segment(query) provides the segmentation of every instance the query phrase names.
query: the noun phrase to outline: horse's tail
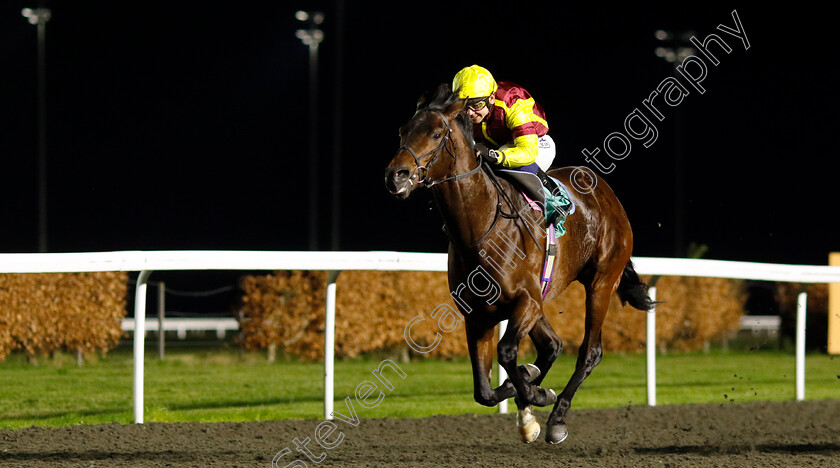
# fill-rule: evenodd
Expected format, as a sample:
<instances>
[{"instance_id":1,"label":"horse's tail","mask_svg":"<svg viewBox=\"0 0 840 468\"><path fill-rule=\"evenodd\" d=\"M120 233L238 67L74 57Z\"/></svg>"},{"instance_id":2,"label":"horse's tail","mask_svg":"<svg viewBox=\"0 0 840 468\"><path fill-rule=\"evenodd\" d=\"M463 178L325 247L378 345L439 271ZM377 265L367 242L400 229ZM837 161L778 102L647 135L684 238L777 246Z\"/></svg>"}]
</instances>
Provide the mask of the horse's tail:
<instances>
[{"instance_id":1,"label":"horse's tail","mask_svg":"<svg viewBox=\"0 0 840 468\"><path fill-rule=\"evenodd\" d=\"M632 307L645 311L653 309L655 302L648 297L648 286L639 277L634 268L632 261L628 261L623 271L619 285L616 291L623 305L629 303Z\"/></svg>"}]
</instances>

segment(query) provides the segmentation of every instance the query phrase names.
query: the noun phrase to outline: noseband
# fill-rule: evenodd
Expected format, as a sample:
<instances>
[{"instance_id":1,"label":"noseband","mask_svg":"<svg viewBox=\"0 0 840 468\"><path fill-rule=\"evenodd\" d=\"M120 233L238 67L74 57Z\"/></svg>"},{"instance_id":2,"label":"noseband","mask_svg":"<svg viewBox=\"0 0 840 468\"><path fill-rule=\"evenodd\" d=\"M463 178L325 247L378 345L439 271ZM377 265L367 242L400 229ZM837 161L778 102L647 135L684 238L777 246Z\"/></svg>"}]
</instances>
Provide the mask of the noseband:
<instances>
[{"instance_id":1,"label":"noseband","mask_svg":"<svg viewBox=\"0 0 840 468\"><path fill-rule=\"evenodd\" d=\"M446 134L437 146L430 151L418 157L416 153L410 146L404 145L400 146L398 151L405 150L411 154L415 161L417 167L412 172L409 178L409 183L413 184L413 179L417 176L417 183L430 187L443 182L458 180L468 177L480 170L482 165L478 164L475 168L465 173L438 180L428 180L428 174L429 168L437 161L444 148L453 159L456 159L455 152L455 141L451 140L452 128L450 122L441 112L433 110L425 110L439 116L443 121L447 130ZM430 155L433 155L430 161L426 165L422 165L420 160ZM451 141L451 148L446 145L447 141Z\"/></svg>"}]
</instances>

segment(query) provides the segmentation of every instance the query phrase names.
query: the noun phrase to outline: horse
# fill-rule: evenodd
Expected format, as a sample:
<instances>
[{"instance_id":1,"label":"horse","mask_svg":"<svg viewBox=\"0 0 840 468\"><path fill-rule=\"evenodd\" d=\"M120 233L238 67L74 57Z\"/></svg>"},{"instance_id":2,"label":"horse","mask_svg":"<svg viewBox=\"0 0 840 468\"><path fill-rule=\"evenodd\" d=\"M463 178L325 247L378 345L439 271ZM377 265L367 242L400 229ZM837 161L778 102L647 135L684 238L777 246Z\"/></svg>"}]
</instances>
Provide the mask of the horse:
<instances>
[{"instance_id":1,"label":"horse","mask_svg":"<svg viewBox=\"0 0 840 468\"><path fill-rule=\"evenodd\" d=\"M543 297L541 282L547 232L528 220L529 205L510 182L496 177L475 153L471 122L465 113L466 103L444 83L418 100L416 114L399 129L400 147L385 170L385 188L398 199L406 199L419 187L429 188L444 221L448 240L448 280L451 293L464 319L473 378L475 402L489 407L514 396L518 408L517 425L521 439L528 444L540 435L540 426L532 414L532 406L554 405L546 424L545 440L553 445L566 439L568 432L565 420L573 398L585 378L602 359L601 331L613 292L623 301L640 310L650 310L653 305L647 294L647 285L640 279L631 262L633 235L627 215L611 188L590 169L570 167L550 170L548 174L565 184L577 209L565 219L566 234L557 240L557 258L552 267L553 279ZM582 283L586 291L585 331L573 374L560 394L539 387L563 346L543 312L543 303L560 295L573 280ZM494 389L490 382L495 326L505 319L509 323L496 348L498 360L510 378ZM518 344L528 334L538 352L535 363L517 366Z\"/></svg>"}]
</instances>

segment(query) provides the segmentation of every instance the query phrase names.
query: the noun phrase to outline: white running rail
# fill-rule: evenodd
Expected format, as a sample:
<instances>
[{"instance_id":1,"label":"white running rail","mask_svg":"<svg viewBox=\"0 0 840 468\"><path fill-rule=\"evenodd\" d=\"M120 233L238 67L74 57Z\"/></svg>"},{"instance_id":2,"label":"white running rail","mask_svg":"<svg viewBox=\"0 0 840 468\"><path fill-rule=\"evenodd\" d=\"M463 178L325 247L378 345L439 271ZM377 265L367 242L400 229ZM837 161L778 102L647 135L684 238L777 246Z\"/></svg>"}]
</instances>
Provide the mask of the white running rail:
<instances>
[{"instance_id":1,"label":"white running rail","mask_svg":"<svg viewBox=\"0 0 840 468\"><path fill-rule=\"evenodd\" d=\"M217 251L119 251L115 252L74 253L0 254L0 273L49 273L72 272L125 271L141 272L137 280L135 305L134 382L134 423L143 423L143 370L146 288L149 276L153 271L228 270L330 270L327 292L325 334L325 374L324 417L330 420L333 407L334 348L336 279L342 270L439 271L447 271L447 254L395 252ZM635 257L634 261L638 274L649 275L694 276L809 283L825 283L840 282L840 267L755 263L711 260ZM796 400L804 400L805 293L801 293L798 300L796 358ZM655 406L655 344L650 337L655 337L655 313L648 313L648 403Z\"/></svg>"}]
</instances>

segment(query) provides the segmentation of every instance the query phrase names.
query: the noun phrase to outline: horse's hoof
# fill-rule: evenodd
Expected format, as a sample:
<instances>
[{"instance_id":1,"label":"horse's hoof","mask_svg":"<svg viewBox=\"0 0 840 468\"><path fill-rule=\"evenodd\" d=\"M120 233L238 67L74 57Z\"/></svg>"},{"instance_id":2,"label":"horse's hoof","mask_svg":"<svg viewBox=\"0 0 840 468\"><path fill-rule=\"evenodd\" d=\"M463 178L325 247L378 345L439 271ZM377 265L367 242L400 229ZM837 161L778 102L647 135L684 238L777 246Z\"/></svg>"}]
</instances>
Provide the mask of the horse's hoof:
<instances>
[{"instance_id":1,"label":"horse's hoof","mask_svg":"<svg viewBox=\"0 0 840 468\"><path fill-rule=\"evenodd\" d=\"M553 389L546 390L542 388L536 387L537 394L535 396L535 400L530 403L536 406L543 407L552 405L556 402L557 396Z\"/></svg>"},{"instance_id":2,"label":"horse's hoof","mask_svg":"<svg viewBox=\"0 0 840 468\"><path fill-rule=\"evenodd\" d=\"M517 412L517 427L521 440L525 443L531 443L539 437L541 430L540 424L536 420L532 413L531 407L529 406Z\"/></svg>"},{"instance_id":3,"label":"horse's hoof","mask_svg":"<svg viewBox=\"0 0 840 468\"><path fill-rule=\"evenodd\" d=\"M568 436L568 432L565 424L558 424L554 425L548 425L545 438L546 442L550 444L558 444L564 441Z\"/></svg>"},{"instance_id":4,"label":"horse's hoof","mask_svg":"<svg viewBox=\"0 0 840 468\"><path fill-rule=\"evenodd\" d=\"M508 398L516 396L516 391L515 387L513 383L510 379L506 379L496 390L497 396L499 396L500 401Z\"/></svg>"},{"instance_id":5,"label":"horse's hoof","mask_svg":"<svg viewBox=\"0 0 840 468\"><path fill-rule=\"evenodd\" d=\"M536 365L530 364L519 365L518 369L524 380L528 383L533 383L541 375L541 371ZM510 378L507 378L503 384L507 384L509 383L512 385Z\"/></svg>"},{"instance_id":6,"label":"horse's hoof","mask_svg":"<svg viewBox=\"0 0 840 468\"><path fill-rule=\"evenodd\" d=\"M539 368L533 364L528 363L523 365L519 366L519 370L526 382L531 383L535 381L541 374L541 372Z\"/></svg>"},{"instance_id":7,"label":"horse's hoof","mask_svg":"<svg viewBox=\"0 0 840 468\"><path fill-rule=\"evenodd\" d=\"M517 427L521 439L523 442L529 444L535 441L539 436L541 432L541 428L539 423L535 419L531 424L525 427Z\"/></svg>"},{"instance_id":8,"label":"horse's hoof","mask_svg":"<svg viewBox=\"0 0 840 468\"><path fill-rule=\"evenodd\" d=\"M547 402L546 406L553 405L557 400L557 396L554 390L552 389L548 389L547 398Z\"/></svg>"}]
</instances>

